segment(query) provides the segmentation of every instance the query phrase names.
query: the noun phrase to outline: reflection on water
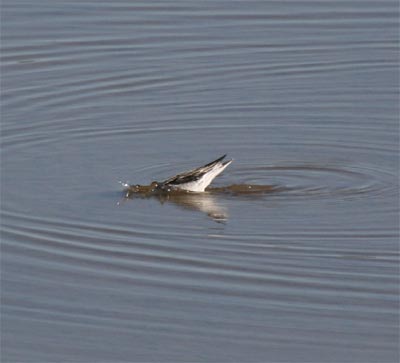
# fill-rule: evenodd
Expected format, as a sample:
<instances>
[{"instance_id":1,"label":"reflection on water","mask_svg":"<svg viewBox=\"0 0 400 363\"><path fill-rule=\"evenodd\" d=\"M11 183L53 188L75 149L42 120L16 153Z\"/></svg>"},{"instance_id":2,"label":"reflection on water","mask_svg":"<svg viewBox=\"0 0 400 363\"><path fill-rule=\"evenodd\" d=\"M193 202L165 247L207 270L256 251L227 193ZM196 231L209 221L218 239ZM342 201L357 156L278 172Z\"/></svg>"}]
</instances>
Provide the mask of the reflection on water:
<instances>
[{"instance_id":1,"label":"reflection on water","mask_svg":"<svg viewBox=\"0 0 400 363\"><path fill-rule=\"evenodd\" d=\"M173 193L173 192L138 194L140 193L130 193L129 190L126 194L126 198L134 199L135 198L155 198L161 203L172 203L188 210L193 210L205 213L216 222L225 222L228 218L228 213L226 208L219 204L216 196L206 192L200 193L187 193L181 192Z\"/></svg>"},{"instance_id":2,"label":"reflection on water","mask_svg":"<svg viewBox=\"0 0 400 363\"><path fill-rule=\"evenodd\" d=\"M223 195L242 196L260 196L264 194L279 191L283 189L270 185L262 185L236 184L224 187L208 187L205 192L198 193L179 190L164 191L155 189L150 185L133 185L131 186L121 183L128 188L124 191L126 199L143 198L153 198L157 199L162 203L171 202L185 209L194 210L205 213L216 222L223 222L227 220L229 215L226 207L222 206L218 201L218 197Z\"/></svg>"}]
</instances>

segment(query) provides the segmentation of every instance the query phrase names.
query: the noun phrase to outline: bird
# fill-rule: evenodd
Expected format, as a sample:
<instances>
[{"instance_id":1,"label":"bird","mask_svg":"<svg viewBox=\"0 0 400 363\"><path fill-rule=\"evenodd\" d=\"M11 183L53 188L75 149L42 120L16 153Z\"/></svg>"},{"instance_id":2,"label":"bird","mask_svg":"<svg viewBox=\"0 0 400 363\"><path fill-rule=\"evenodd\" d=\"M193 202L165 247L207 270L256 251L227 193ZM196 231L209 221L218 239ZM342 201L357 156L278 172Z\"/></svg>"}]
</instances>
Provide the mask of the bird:
<instances>
[{"instance_id":1,"label":"bird","mask_svg":"<svg viewBox=\"0 0 400 363\"><path fill-rule=\"evenodd\" d=\"M193 192L204 192L205 190L217 176L223 172L232 162L233 160L222 161L226 156L226 154L219 158L205 165L186 172L181 173L167 179L161 183L157 183L157 187L163 189L161 190L176 189L183 190Z\"/></svg>"},{"instance_id":2,"label":"bird","mask_svg":"<svg viewBox=\"0 0 400 363\"><path fill-rule=\"evenodd\" d=\"M129 185L126 183L122 183L127 189L128 193L140 193L169 192L179 191L192 192L204 192L217 175L223 172L224 169L231 164L233 160L222 161L226 156L226 154L203 166L184 172L178 174L160 182L154 181L149 185L146 186L142 185Z\"/></svg>"}]
</instances>

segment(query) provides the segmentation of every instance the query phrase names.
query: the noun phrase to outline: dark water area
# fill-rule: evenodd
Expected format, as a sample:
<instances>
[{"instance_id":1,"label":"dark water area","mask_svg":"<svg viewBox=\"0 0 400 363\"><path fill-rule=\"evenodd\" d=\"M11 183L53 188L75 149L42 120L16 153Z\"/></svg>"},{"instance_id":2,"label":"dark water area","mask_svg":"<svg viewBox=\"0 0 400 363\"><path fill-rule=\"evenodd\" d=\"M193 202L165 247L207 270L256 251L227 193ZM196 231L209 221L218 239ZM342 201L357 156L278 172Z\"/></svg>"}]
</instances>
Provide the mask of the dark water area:
<instances>
[{"instance_id":1,"label":"dark water area","mask_svg":"<svg viewBox=\"0 0 400 363\"><path fill-rule=\"evenodd\" d=\"M397 362L399 358L399 38L398 1L113 1L5 1L1 8L1 362ZM209 193L180 198L125 198L121 182L145 184L203 164L226 153L235 161L212 183L215 188L244 184L276 186L272 193Z\"/></svg>"}]
</instances>

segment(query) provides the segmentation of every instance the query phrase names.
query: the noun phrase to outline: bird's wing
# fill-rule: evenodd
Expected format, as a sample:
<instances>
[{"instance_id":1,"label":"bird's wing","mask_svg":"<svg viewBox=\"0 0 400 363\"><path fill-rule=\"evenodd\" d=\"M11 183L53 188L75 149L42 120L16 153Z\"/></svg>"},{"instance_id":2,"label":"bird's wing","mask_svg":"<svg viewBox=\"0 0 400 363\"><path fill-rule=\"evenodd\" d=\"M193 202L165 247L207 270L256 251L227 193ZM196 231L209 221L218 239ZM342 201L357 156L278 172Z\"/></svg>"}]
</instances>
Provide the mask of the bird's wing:
<instances>
[{"instance_id":1,"label":"bird's wing","mask_svg":"<svg viewBox=\"0 0 400 363\"><path fill-rule=\"evenodd\" d=\"M195 169L185 172L176 175L162 182L162 184L170 184L175 185L187 183L198 180L199 179L205 174L212 170L216 165L222 162L222 161L226 156L227 155L223 155L223 156L205 165Z\"/></svg>"}]
</instances>

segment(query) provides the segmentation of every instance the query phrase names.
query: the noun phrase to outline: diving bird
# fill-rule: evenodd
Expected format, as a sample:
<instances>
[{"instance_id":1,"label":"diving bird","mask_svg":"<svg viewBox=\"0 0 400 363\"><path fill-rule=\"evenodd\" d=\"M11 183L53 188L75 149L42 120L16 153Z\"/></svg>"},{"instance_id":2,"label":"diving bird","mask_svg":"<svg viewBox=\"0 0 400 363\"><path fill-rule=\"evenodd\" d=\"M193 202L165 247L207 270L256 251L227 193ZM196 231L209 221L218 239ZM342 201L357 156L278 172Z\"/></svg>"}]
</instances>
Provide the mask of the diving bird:
<instances>
[{"instance_id":1,"label":"diving bird","mask_svg":"<svg viewBox=\"0 0 400 363\"><path fill-rule=\"evenodd\" d=\"M176 175L160 183L159 183L158 187L161 187L163 189L178 189L195 192L203 192L208 185L212 182L214 178L220 174L233 160L223 161L226 155L223 156L201 167L182 173Z\"/></svg>"},{"instance_id":2,"label":"diving bird","mask_svg":"<svg viewBox=\"0 0 400 363\"><path fill-rule=\"evenodd\" d=\"M159 191L162 192L185 191L192 192L204 192L207 187L213 180L217 176L234 160L223 161L226 155L223 156L205 165L189 171L178 174L161 182L154 181L148 186L122 184L128 188L128 193L150 193Z\"/></svg>"}]
</instances>

